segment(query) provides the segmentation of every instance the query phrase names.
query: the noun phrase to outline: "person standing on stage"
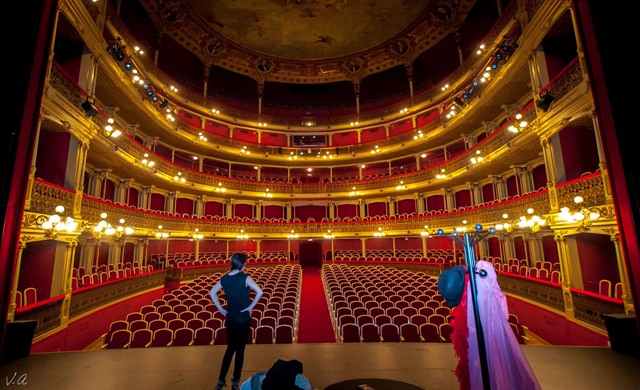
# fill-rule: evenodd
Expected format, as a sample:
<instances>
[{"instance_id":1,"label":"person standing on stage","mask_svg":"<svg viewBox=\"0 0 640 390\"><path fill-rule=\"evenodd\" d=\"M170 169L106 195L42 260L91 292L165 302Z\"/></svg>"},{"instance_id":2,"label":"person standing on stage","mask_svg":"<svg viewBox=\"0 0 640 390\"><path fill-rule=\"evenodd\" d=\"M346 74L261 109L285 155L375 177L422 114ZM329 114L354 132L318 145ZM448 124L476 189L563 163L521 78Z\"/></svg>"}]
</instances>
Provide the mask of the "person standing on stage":
<instances>
[{"instance_id":1,"label":"person standing on stage","mask_svg":"<svg viewBox=\"0 0 640 390\"><path fill-rule=\"evenodd\" d=\"M234 368L232 378L232 390L240 390L240 379L243 366L245 348L251 324L251 311L264 293L251 276L243 272L247 258L244 253L234 253L231 257L231 270L221 277L220 281L213 287L209 294L213 302L225 318L225 325L227 332L227 347L223 357L216 390L222 390L226 385L226 377L235 353ZM226 302L226 309L222 306L217 294L220 290L224 291ZM250 299L250 289L255 292L254 300Z\"/></svg>"}]
</instances>

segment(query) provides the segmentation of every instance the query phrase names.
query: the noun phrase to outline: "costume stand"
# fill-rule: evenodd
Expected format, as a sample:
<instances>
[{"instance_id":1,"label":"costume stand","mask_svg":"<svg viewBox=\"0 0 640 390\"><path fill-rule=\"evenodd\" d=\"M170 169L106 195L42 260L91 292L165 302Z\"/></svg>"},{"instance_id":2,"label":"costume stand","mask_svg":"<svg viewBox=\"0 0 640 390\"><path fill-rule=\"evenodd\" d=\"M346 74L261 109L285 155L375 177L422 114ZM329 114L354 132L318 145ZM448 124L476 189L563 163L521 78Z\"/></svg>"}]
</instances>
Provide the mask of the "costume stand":
<instances>
[{"instance_id":1,"label":"costume stand","mask_svg":"<svg viewBox=\"0 0 640 390\"><path fill-rule=\"evenodd\" d=\"M469 283L471 291L471 298L474 311L474 319L476 327L478 349L482 376L483 386L485 390L491 390L491 385L487 357L484 334L478 308L477 295L476 275L479 274L481 277L486 276L486 271L476 272L476 260L474 250L474 246L485 238L489 234L495 233L495 228L490 228L487 233L482 234L482 224L476 224L474 227L475 231L473 236L468 232L464 232L464 241L455 230L450 235L446 235L442 229L438 229L438 235L447 237L453 241L463 246L469 278Z\"/></svg>"}]
</instances>

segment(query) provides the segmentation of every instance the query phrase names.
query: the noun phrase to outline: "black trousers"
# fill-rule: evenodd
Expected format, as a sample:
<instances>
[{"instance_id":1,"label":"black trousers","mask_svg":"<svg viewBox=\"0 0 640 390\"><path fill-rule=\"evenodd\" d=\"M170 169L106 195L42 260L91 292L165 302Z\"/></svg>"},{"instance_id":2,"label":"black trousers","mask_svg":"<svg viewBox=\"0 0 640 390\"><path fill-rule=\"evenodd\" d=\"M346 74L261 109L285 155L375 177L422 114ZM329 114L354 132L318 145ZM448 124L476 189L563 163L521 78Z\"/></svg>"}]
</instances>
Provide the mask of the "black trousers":
<instances>
[{"instance_id":1,"label":"black trousers","mask_svg":"<svg viewBox=\"0 0 640 390\"><path fill-rule=\"evenodd\" d=\"M233 358L235 353L234 368L232 378L232 383L240 381L244 360L244 353L251 323L249 316L249 321L235 322L227 318L225 324L227 331L227 347L224 354L219 376L219 380L224 382Z\"/></svg>"}]
</instances>

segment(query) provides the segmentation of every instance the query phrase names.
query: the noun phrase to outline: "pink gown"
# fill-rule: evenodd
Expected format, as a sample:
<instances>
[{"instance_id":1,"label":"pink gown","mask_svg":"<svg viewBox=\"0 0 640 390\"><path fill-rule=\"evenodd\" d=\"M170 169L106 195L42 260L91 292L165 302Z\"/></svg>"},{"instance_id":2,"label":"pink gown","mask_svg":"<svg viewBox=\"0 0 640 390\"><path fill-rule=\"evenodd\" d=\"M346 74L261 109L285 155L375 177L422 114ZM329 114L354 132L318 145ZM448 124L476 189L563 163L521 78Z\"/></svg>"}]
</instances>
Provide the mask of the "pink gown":
<instances>
[{"instance_id":1,"label":"pink gown","mask_svg":"<svg viewBox=\"0 0 640 390\"><path fill-rule=\"evenodd\" d=\"M477 271L483 270L487 271L487 277L476 276L477 300L484 336L491 390L537 390L541 388L508 322L508 310L506 298L498 285L496 273L491 263L481 260L476 263ZM467 303L468 349L469 382L471 390L483 389L483 382L478 348L476 328L474 317L473 305L469 294ZM467 282L467 294L471 291Z\"/></svg>"}]
</instances>

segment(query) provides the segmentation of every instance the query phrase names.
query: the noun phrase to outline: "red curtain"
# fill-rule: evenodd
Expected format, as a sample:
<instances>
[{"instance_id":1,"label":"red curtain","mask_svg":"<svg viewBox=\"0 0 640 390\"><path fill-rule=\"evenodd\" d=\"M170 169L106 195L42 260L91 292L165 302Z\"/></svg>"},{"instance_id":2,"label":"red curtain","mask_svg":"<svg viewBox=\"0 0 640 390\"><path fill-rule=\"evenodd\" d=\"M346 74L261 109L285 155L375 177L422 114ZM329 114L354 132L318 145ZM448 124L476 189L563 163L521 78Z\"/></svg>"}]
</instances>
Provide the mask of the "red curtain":
<instances>
[{"instance_id":1,"label":"red curtain","mask_svg":"<svg viewBox=\"0 0 640 390\"><path fill-rule=\"evenodd\" d=\"M455 203L456 207L462 207L471 206L471 192L469 189L465 189L455 193Z\"/></svg>"},{"instance_id":2,"label":"red curtain","mask_svg":"<svg viewBox=\"0 0 640 390\"><path fill-rule=\"evenodd\" d=\"M253 216L253 205L239 203L241 204L235 204L234 207L234 217L235 217L246 218L244 217L252 218Z\"/></svg>"},{"instance_id":3,"label":"red curtain","mask_svg":"<svg viewBox=\"0 0 640 390\"><path fill-rule=\"evenodd\" d=\"M190 216L195 213L194 208L194 202L192 199L184 198L178 198L176 202L176 213L180 214L180 215L184 214L188 214Z\"/></svg>"},{"instance_id":4,"label":"red curtain","mask_svg":"<svg viewBox=\"0 0 640 390\"><path fill-rule=\"evenodd\" d=\"M264 208L264 213L263 217L266 218L285 218L284 211L284 207L279 205L265 205Z\"/></svg>"},{"instance_id":5,"label":"red curtain","mask_svg":"<svg viewBox=\"0 0 640 390\"><path fill-rule=\"evenodd\" d=\"M385 202L372 202L374 203L370 203L367 205L368 211L368 215L369 217L378 216L388 216L387 207L387 203Z\"/></svg>"},{"instance_id":6,"label":"red curtain","mask_svg":"<svg viewBox=\"0 0 640 390\"><path fill-rule=\"evenodd\" d=\"M149 209L153 210L164 211L165 207L165 198L162 194L156 193L152 193L150 197L150 205Z\"/></svg>"},{"instance_id":7,"label":"red curtain","mask_svg":"<svg viewBox=\"0 0 640 390\"><path fill-rule=\"evenodd\" d=\"M444 196L442 195L434 195L427 197L426 201L427 203L427 210L429 211L442 210L444 209Z\"/></svg>"},{"instance_id":8,"label":"red curtain","mask_svg":"<svg viewBox=\"0 0 640 390\"><path fill-rule=\"evenodd\" d=\"M397 202L397 213L400 214L411 214L416 213L416 201L413 199L403 199Z\"/></svg>"}]
</instances>

